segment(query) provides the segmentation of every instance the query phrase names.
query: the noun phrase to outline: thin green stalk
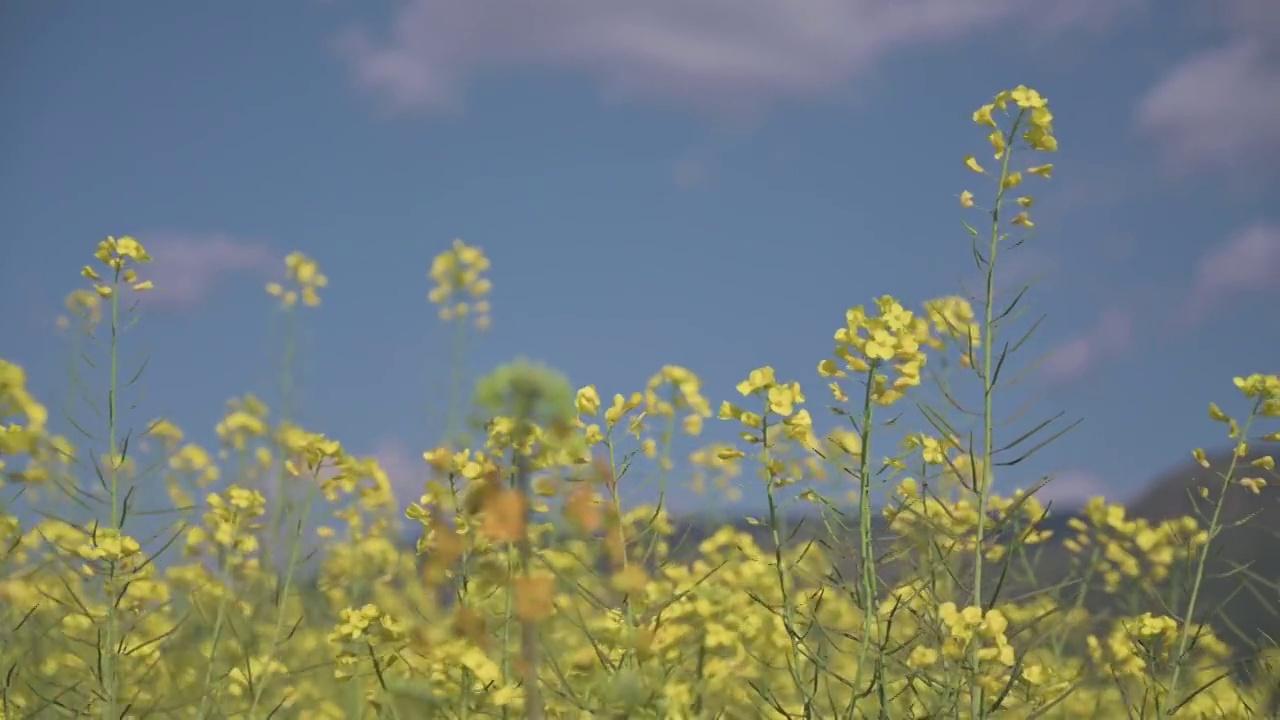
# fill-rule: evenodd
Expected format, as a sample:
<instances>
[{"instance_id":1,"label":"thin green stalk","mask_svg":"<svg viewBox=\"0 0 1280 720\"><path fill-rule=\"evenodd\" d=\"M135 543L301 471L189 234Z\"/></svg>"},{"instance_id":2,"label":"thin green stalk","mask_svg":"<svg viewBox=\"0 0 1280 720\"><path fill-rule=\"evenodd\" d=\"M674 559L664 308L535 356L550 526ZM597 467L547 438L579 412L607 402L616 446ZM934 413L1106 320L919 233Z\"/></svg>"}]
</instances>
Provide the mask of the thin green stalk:
<instances>
[{"instance_id":1,"label":"thin green stalk","mask_svg":"<svg viewBox=\"0 0 1280 720\"><path fill-rule=\"evenodd\" d=\"M1101 546L1095 542L1092 546L1090 557L1078 592L1069 614L1075 614L1083 607L1088 592L1089 586L1096 571L1097 562L1101 554ZM1062 650L1065 644L1065 634L1057 633L1054 640L1054 657L1061 657Z\"/></svg>"},{"instance_id":2,"label":"thin green stalk","mask_svg":"<svg viewBox=\"0 0 1280 720\"><path fill-rule=\"evenodd\" d=\"M120 461L117 457L117 422L119 318L119 291L122 271L117 267L111 295L111 322L109 348L108 431L108 464L110 504L109 512L110 528L115 533L120 533L121 515L119 504L119 467ZM116 562L111 560L105 586L106 601L106 628L102 651L102 682L104 686L104 703L102 713L103 720L118 720L120 714L118 708L117 664L118 626L117 604L113 589L115 584Z\"/></svg>"},{"instance_id":3,"label":"thin green stalk","mask_svg":"<svg viewBox=\"0 0 1280 720\"><path fill-rule=\"evenodd\" d=\"M197 716L202 719L208 717L209 707L213 697L212 683L218 647L221 637L231 599L235 595L234 587L226 558L225 551L220 551L219 571L227 577L228 587L221 593L213 630L208 662L202 688L200 708ZM245 465L243 452L241 458L241 468Z\"/></svg>"},{"instance_id":4,"label":"thin green stalk","mask_svg":"<svg viewBox=\"0 0 1280 720\"><path fill-rule=\"evenodd\" d=\"M379 685L387 701L384 706L389 709L392 720L399 720L400 718L396 704L396 697L390 690L386 681L384 670L371 645L366 645ZM382 717L382 712L380 708L378 715Z\"/></svg>"},{"instance_id":5,"label":"thin green stalk","mask_svg":"<svg viewBox=\"0 0 1280 720\"><path fill-rule=\"evenodd\" d=\"M463 378L464 343L466 327L464 322L460 319L455 322L453 346L451 356L450 381L447 393L444 440L446 444L453 442L453 437L460 413L459 407L460 388ZM467 592L470 580L469 570L471 561L471 540L473 536L469 535L463 546L461 555L458 560L458 576L455 584L455 598L459 609L466 607ZM456 473L450 472L447 480L454 509L462 507L461 498ZM468 720L470 713L470 701L465 693L460 699L460 720ZM472 675L470 670L465 667L461 670L463 686L469 688L472 683Z\"/></svg>"},{"instance_id":6,"label":"thin green stalk","mask_svg":"<svg viewBox=\"0 0 1280 720\"><path fill-rule=\"evenodd\" d=\"M873 364L869 369L864 391L863 408L860 431L859 488L859 524L862 592L863 598L863 642L860 648L856 683L860 688L862 675L868 659L873 635L878 638L876 627L876 601L878 594L878 580L876 569L871 500L870 451L873 410L872 394L877 364ZM887 700L883 677L883 666L882 659L877 651L872 681L877 686L881 716L886 710Z\"/></svg>"},{"instance_id":7,"label":"thin green stalk","mask_svg":"<svg viewBox=\"0 0 1280 720\"><path fill-rule=\"evenodd\" d=\"M263 667L269 667L271 662L275 657L284 623L284 616L302 544L302 528L307 525L312 507L318 491L319 483L318 475L321 468L317 468L310 479L307 497L299 513L299 520L292 535L289 561L284 573L284 581L278 592L277 612L266 657ZM265 680L256 684L254 695L247 717L254 717L267 684Z\"/></svg>"},{"instance_id":8,"label":"thin green stalk","mask_svg":"<svg viewBox=\"0 0 1280 720\"><path fill-rule=\"evenodd\" d=\"M536 620L521 618L521 655L524 666L523 681L524 686L526 717L530 720L542 720L545 712L539 678L540 665L537 624ZM522 520L523 530L518 540L519 560L522 572L527 576L531 571L533 559L532 546L530 535L532 530L531 483L531 472L529 459L517 450L517 485L522 498Z\"/></svg>"},{"instance_id":9,"label":"thin green stalk","mask_svg":"<svg viewBox=\"0 0 1280 720\"><path fill-rule=\"evenodd\" d=\"M605 439L606 448L609 456L611 480L608 484L612 508L620 524L623 517L623 512L621 498L618 492L617 469L615 450L615 446L612 435L613 428L611 426ZM636 625L634 608L629 596L624 596L621 601L625 623L629 630L634 630ZM621 539L619 551L621 556L620 565L623 572L629 569L630 562L625 529L620 527ZM628 667L632 667L633 657L632 648L627 648L624 652L623 663Z\"/></svg>"},{"instance_id":10,"label":"thin green stalk","mask_svg":"<svg viewBox=\"0 0 1280 720\"><path fill-rule=\"evenodd\" d=\"M783 623L793 652L788 665L794 686L804 698L804 718L812 717L813 698L801 673L801 667L806 659L802 640L796 629L794 600L790 592L791 575L784 561L784 537L786 533L786 519L778 513L778 505L774 491L776 476L772 468L772 455L770 450L768 412L766 407L766 412L762 414L761 431L762 458L766 469L766 491L769 521L774 549L774 559L776 578L782 598Z\"/></svg>"},{"instance_id":11,"label":"thin green stalk","mask_svg":"<svg viewBox=\"0 0 1280 720\"><path fill-rule=\"evenodd\" d=\"M291 307L284 310L284 339L283 356L281 362L281 404L277 422L281 426L293 419L295 410L295 380L293 371L297 354L296 336L297 332L295 309ZM282 457L274 477L274 490L272 494L278 504L273 513L269 537L271 541L264 544L263 551L264 565L269 568L274 567L273 549L276 543L281 537L284 523L292 511L292 500L288 490L288 477L283 462L283 447L276 447L277 453Z\"/></svg>"},{"instance_id":12,"label":"thin green stalk","mask_svg":"<svg viewBox=\"0 0 1280 720\"><path fill-rule=\"evenodd\" d=\"M983 350L983 446L981 460L981 479L975 471L971 477L975 484L974 491L977 495L978 513L975 534L975 557L973 579L974 604L984 607L983 581L985 528L992 474L992 465L994 445L994 422L993 399L995 385L993 352L995 344L995 270L1000 241L1000 215L1016 134L1023 115L1021 110L1010 129L1002 159L1000 180L992 213L992 226L988 250L984 297ZM982 690L975 685L970 691L970 709L972 720L978 720L986 715ZM976 679L981 668L976 645L969 651L969 661L972 678Z\"/></svg>"},{"instance_id":13,"label":"thin green stalk","mask_svg":"<svg viewBox=\"0 0 1280 720\"><path fill-rule=\"evenodd\" d=\"M284 624L284 617L301 550L303 529L308 525L311 510L318 492L321 461L312 473L303 505L297 509L297 520L290 535L290 550L287 566L277 573L276 602L276 616L264 666L269 667L276 654ZM293 372L296 359L297 344L296 305L285 309L286 328L281 371L281 406L279 424L282 428L293 417L296 392ZM291 495L292 489L284 462L285 450L282 445L278 449L281 461L276 478L276 497L280 504L272 526L272 541L278 540L284 523L296 510ZM265 678L256 684L248 716L253 717L268 684Z\"/></svg>"},{"instance_id":14,"label":"thin green stalk","mask_svg":"<svg viewBox=\"0 0 1280 720\"><path fill-rule=\"evenodd\" d=\"M1191 639L1191 629L1201 590L1210 549L1213 541L1221 529L1221 516L1227 494L1235 474L1240 458L1239 452L1233 452L1231 462L1227 470L1223 475L1210 523L1206 540L1200 550L1186 611L1183 618L1177 652L1174 656L1174 664L1168 687L1168 696L1175 707L1180 701L1177 696L1185 659ZM1260 397L1256 402L1240 433L1240 438L1247 438L1250 427L1260 411L1263 401Z\"/></svg>"},{"instance_id":15,"label":"thin green stalk","mask_svg":"<svg viewBox=\"0 0 1280 720\"><path fill-rule=\"evenodd\" d=\"M446 442L452 441L454 432L457 426L460 413L460 388L462 384L465 353L464 343L466 330L466 326L462 319L456 320L450 366L450 383L447 391L445 429Z\"/></svg>"}]
</instances>

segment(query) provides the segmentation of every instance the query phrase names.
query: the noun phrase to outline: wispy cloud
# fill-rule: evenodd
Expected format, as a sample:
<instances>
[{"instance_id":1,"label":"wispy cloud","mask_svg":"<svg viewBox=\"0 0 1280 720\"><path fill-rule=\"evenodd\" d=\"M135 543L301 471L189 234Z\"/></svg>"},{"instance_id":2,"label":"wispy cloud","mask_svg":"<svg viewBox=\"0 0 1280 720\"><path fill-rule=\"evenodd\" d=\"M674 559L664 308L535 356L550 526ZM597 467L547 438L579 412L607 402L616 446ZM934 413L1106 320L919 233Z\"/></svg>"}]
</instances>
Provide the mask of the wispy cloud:
<instances>
[{"instance_id":1,"label":"wispy cloud","mask_svg":"<svg viewBox=\"0 0 1280 720\"><path fill-rule=\"evenodd\" d=\"M141 238L154 259L145 275L154 281L157 290L142 296L157 307L172 310L183 310L198 306L208 298L223 277L243 273L266 273L274 270L278 260L265 244L243 240L221 233L160 233Z\"/></svg>"},{"instance_id":2,"label":"wispy cloud","mask_svg":"<svg viewBox=\"0 0 1280 720\"><path fill-rule=\"evenodd\" d=\"M1193 326L1203 321L1229 299L1237 295L1276 287L1276 278L1280 276L1280 224L1258 222L1245 228L1218 245L1211 248L1202 256L1196 267L1194 280L1177 320L1185 326Z\"/></svg>"},{"instance_id":3,"label":"wispy cloud","mask_svg":"<svg viewBox=\"0 0 1280 720\"><path fill-rule=\"evenodd\" d=\"M705 185L710 179L710 172L709 163L705 160L693 157L683 157L675 162L672 169L672 180L679 189L690 190Z\"/></svg>"},{"instance_id":4,"label":"wispy cloud","mask_svg":"<svg viewBox=\"0 0 1280 720\"><path fill-rule=\"evenodd\" d=\"M1142 99L1137 107L1136 124L1143 133L1152 136L1160 149L1165 167L1172 172L1186 174L1206 169L1239 171L1242 167L1270 166L1280 155L1280 91L1280 4L1270 0L1226 0L1215 7L1230 36L1226 43L1191 56L1168 72Z\"/></svg>"},{"instance_id":5,"label":"wispy cloud","mask_svg":"<svg viewBox=\"0 0 1280 720\"><path fill-rule=\"evenodd\" d=\"M1101 360L1125 351L1130 346L1133 330L1133 320L1131 314L1123 310L1112 309L1104 312L1092 328L1053 349L1042 367L1045 378L1056 385L1077 380L1097 365Z\"/></svg>"},{"instance_id":6,"label":"wispy cloud","mask_svg":"<svg viewBox=\"0 0 1280 720\"><path fill-rule=\"evenodd\" d=\"M386 100L393 109L457 110L463 105L466 84L479 74L518 66L548 68L584 74L599 82L607 99L669 103L708 112L754 111L782 98L820 95L838 89L895 52L957 40L1025 19L1032 25L1056 31L1104 26L1142 0L1043 0L1035 4L1019 0L801 0L706 0L694 4L683 0L544 0L534 4L495 0L459 2L408 0L396 12L385 37L377 37L364 28L351 28L339 37L338 48L350 61L356 83Z\"/></svg>"},{"instance_id":7,"label":"wispy cloud","mask_svg":"<svg viewBox=\"0 0 1280 720\"><path fill-rule=\"evenodd\" d=\"M1104 496L1111 500L1116 500L1115 488L1109 487L1107 482L1100 476L1087 470L1075 469L1068 469L1052 474L1048 483L1037 492L1036 497L1042 502L1047 503L1052 502L1055 506L1072 508L1080 506L1093 497Z\"/></svg>"}]
</instances>

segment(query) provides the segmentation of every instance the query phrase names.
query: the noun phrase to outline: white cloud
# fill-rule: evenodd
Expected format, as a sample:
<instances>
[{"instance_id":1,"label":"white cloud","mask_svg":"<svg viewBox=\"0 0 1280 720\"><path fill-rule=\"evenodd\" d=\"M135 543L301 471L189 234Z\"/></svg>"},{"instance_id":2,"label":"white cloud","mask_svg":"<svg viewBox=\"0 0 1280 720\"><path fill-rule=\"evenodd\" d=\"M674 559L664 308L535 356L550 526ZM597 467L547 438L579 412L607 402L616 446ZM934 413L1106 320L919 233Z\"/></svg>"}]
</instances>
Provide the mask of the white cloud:
<instances>
[{"instance_id":1,"label":"white cloud","mask_svg":"<svg viewBox=\"0 0 1280 720\"><path fill-rule=\"evenodd\" d=\"M1280 224L1256 223L1238 232L1225 241L1209 249L1198 262L1192 287L1179 316L1189 326L1203 321L1225 301L1234 295L1278 287L1276 278L1280 277Z\"/></svg>"},{"instance_id":2,"label":"white cloud","mask_svg":"<svg viewBox=\"0 0 1280 720\"><path fill-rule=\"evenodd\" d=\"M688 156L677 161L673 167L673 180L677 187L687 190L702 186L709 181L709 172L708 163Z\"/></svg>"},{"instance_id":3,"label":"white cloud","mask_svg":"<svg viewBox=\"0 0 1280 720\"><path fill-rule=\"evenodd\" d=\"M1214 4L1216 23L1224 26L1230 36L1226 43L1191 56L1170 70L1139 102L1135 121L1140 131L1155 138L1167 169L1184 174L1206 169L1235 170L1243 166L1271 166L1280 156L1280 67L1280 4L1272 0L1224 0Z\"/></svg>"},{"instance_id":4,"label":"white cloud","mask_svg":"<svg viewBox=\"0 0 1280 720\"><path fill-rule=\"evenodd\" d=\"M1104 26L1143 0L966 0L699 0L646 0L541 0L535 3L488 0L457 2L407 0L398 7L385 37L377 37L364 28L351 28L339 38L338 48L349 59L356 83L386 100L393 109L458 110L463 103L466 84L482 74L518 67L563 70L586 76L600 84L607 99L670 103L716 113L757 110L781 98L813 96L837 90L895 52L963 39L998 28L1023 25L1051 33Z\"/></svg>"},{"instance_id":5,"label":"white cloud","mask_svg":"<svg viewBox=\"0 0 1280 720\"><path fill-rule=\"evenodd\" d=\"M1096 324L1087 331L1053 349L1050 353L1042 368L1047 379L1054 383L1066 383L1080 378L1105 358L1122 352L1128 348L1132 338L1133 322L1131 313L1113 309L1103 313Z\"/></svg>"},{"instance_id":6,"label":"white cloud","mask_svg":"<svg viewBox=\"0 0 1280 720\"><path fill-rule=\"evenodd\" d=\"M272 270L279 261L264 244L242 240L220 233L169 233L140 237L149 254L153 257L153 262L140 271L143 279L153 279L156 289L141 296L148 302L165 309L188 309L204 302L213 291L221 278L238 273L266 273Z\"/></svg>"},{"instance_id":7,"label":"white cloud","mask_svg":"<svg viewBox=\"0 0 1280 720\"><path fill-rule=\"evenodd\" d=\"M1088 471L1077 469L1067 469L1051 475L1049 482L1036 493L1036 498L1046 504L1050 502L1059 507L1078 507L1093 497L1115 495L1113 489L1109 489L1107 484L1100 476ZM1113 496L1108 500L1116 500Z\"/></svg>"},{"instance_id":8,"label":"white cloud","mask_svg":"<svg viewBox=\"0 0 1280 720\"><path fill-rule=\"evenodd\" d=\"M1267 51L1257 39L1245 38L1194 56L1172 70L1140 102L1137 119L1141 129L1153 136L1161 151L1165 166L1174 172L1188 173L1203 169L1229 170L1243 162L1272 161L1280 154L1280 79L1280 64L1266 59Z\"/></svg>"}]
</instances>

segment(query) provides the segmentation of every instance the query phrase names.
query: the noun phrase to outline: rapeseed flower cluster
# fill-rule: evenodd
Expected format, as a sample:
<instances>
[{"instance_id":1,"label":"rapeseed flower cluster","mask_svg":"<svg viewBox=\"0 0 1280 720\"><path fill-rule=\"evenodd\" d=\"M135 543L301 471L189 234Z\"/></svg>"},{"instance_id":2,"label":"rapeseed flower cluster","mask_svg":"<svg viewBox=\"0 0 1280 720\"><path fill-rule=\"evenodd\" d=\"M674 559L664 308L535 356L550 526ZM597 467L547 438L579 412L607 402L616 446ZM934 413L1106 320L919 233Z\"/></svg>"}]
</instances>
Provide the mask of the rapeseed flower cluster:
<instances>
[{"instance_id":1,"label":"rapeseed flower cluster","mask_svg":"<svg viewBox=\"0 0 1280 720\"><path fill-rule=\"evenodd\" d=\"M101 298L113 298L119 283L127 284L135 291L146 291L154 288L153 282L140 280L137 271L137 266L151 262L151 258L142 245L133 237L126 236L118 239L109 237L100 242L94 254L95 259L110 272L111 276L104 280L96 268L91 265L84 266L81 271L81 275L93 283L93 289Z\"/></svg>"},{"instance_id":2,"label":"rapeseed flower cluster","mask_svg":"<svg viewBox=\"0 0 1280 720\"><path fill-rule=\"evenodd\" d=\"M1075 555L1076 562L1086 564L1101 577L1105 591L1114 593L1133 584L1158 584L1168 579L1171 573L1208 542L1208 534L1194 517L1188 516L1153 524L1143 518L1127 519L1124 505L1109 503L1099 496L1087 501L1081 516L1070 518L1067 526L1076 533L1065 541L1066 548Z\"/></svg>"},{"instance_id":3,"label":"rapeseed flower cluster","mask_svg":"<svg viewBox=\"0 0 1280 720\"><path fill-rule=\"evenodd\" d=\"M294 252L285 257L286 273L286 282L271 282L266 285L266 290L269 295L278 299L282 307L286 309L294 307L300 300L304 306L311 307L319 306L321 300L319 292L328 285L328 277L323 273L315 260L300 252Z\"/></svg>"},{"instance_id":4,"label":"rapeseed flower cluster","mask_svg":"<svg viewBox=\"0 0 1280 720\"><path fill-rule=\"evenodd\" d=\"M357 609L347 607L339 611L339 619L328 639L336 649L337 666L334 671L336 679L345 680L354 676L356 667L367 659L373 660L378 672L399 660L397 653L405 637L405 628L400 622L374 604L367 604Z\"/></svg>"},{"instance_id":5,"label":"rapeseed flower cluster","mask_svg":"<svg viewBox=\"0 0 1280 720\"><path fill-rule=\"evenodd\" d=\"M492 285L483 275L490 268L490 261L478 247L468 245L461 240L455 240L450 250L437 256L430 267L429 278L435 283L428 295L428 301L439 306L439 318L447 322L472 316L477 329L484 330L490 326L491 305L488 298Z\"/></svg>"},{"instance_id":6,"label":"rapeseed flower cluster","mask_svg":"<svg viewBox=\"0 0 1280 720\"><path fill-rule=\"evenodd\" d=\"M14 363L0 359L0 487L6 479L30 482L44 479L46 475L37 463L33 463L20 470L9 467L11 462L20 457L25 457L35 461L43 458L46 454L48 412L45 406L36 400L27 387L27 375L22 367Z\"/></svg>"},{"instance_id":7,"label":"rapeseed flower cluster","mask_svg":"<svg viewBox=\"0 0 1280 720\"><path fill-rule=\"evenodd\" d=\"M56 317L55 325L59 332L66 332L71 326L73 317L78 320L83 330L89 331L103 321L102 297L94 289L78 288L68 293L64 300L64 308L68 314Z\"/></svg>"},{"instance_id":8,"label":"rapeseed flower cluster","mask_svg":"<svg viewBox=\"0 0 1280 720\"><path fill-rule=\"evenodd\" d=\"M187 552L198 555L208 545L212 545L217 551L223 563L229 567L239 567L252 560L259 548L259 536L257 532L261 527L261 519L266 513L266 499L260 492L233 485L224 493L211 493L206 497L207 510L203 519L203 526L191 528L186 535Z\"/></svg>"},{"instance_id":9,"label":"rapeseed flower cluster","mask_svg":"<svg viewBox=\"0 0 1280 720\"><path fill-rule=\"evenodd\" d=\"M876 404L889 406L903 398L907 390L920 385L920 375L927 359L921 347L934 342L928 320L906 309L891 296L883 296L876 301L877 314L871 316L863 305L846 311L846 325L835 332L835 360L829 359L819 364L819 374L825 377L844 378L848 372L867 373L871 379L868 393ZM832 381L830 388L836 400L847 403L848 397L838 381ZM886 363L892 363L892 373L878 372Z\"/></svg>"}]
</instances>

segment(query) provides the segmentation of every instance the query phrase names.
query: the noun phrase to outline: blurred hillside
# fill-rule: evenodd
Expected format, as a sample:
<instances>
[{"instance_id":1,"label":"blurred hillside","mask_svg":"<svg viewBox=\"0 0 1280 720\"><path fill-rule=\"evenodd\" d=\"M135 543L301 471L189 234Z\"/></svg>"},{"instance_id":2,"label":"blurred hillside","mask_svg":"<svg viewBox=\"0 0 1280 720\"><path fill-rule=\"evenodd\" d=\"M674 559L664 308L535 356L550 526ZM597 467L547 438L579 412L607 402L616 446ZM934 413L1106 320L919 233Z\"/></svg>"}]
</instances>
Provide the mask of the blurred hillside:
<instances>
[{"instance_id":1,"label":"blurred hillside","mask_svg":"<svg viewBox=\"0 0 1280 720\"><path fill-rule=\"evenodd\" d=\"M1270 484L1257 495L1237 485L1230 488L1223 506L1222 522L1226 527L1213 544L1198 605L1197 620L1213 622L1221 637L1245 654L1252 648L1280 643L1280 475L1247 466L1251 460L1264 455L1280 456L1280 444L1259 445L1237 464L1235 477L1264 477ZM1203 468L1190 457L1155 476L1143 494L1126 505L1127 517L1155 522L1212 512L1212 506L1199 498L1198 488L1208 486L1216 497L1222 474L1232 465L1229 447L1208 454L1209 468ZM1076 588L1070 585L1079 575L1063 541L1074 534L1067 526L1072 518L1081 517L1081 508L1053 506L1039 527L1053 531L1053 537L1029 553L1035 579L1009 579L1002 587L1001 598L1024 597L1060 583L1069 598L1075 598ZM753 522L744 517L702 513L676 517L670 542L672 558L689 562L698 556L698 545L727 525L751 536L764 551L773 550L772 531L759 517ZM830 538L817 515L793 514L785 519L785 545L795 546L813 540L827 548L844 577L855 577L858 548L856 509L842 519L849 531ZM1099 623L1124 612L1115 598L1095 589L1086 595L1085 605ZM912 570L912 565L887 557L879 566L884 584ZM1182 584L1162 589L1162 597L1178 597L1173 613L1184 610L1187 588ZM884 518L877 513L873 533L876 543L886 547L891 536ZM987 577L999 577L1002 567L992 564ZM1147 599L1143 609L1159 609L1159 602Z\"/></svg>"},{"instance_id":2,"label":"blurred hillside","mask_svg":"<svg viewBox=\"0 0 1280 720\"><path fill-rule=\"evenodd\" d=\"M1280 643L1280 475L1247 466L1250 461L1265 455L1280 456L1280 444L1263 444L1237 463L1235 477L1262 477L1270 483L1258 495L1236 485L1229 489L1223 506L1222 521L1226 527L1213 544L1198 605L1200 619L1210 619L1225 639L1241 648ZM1198 517L1197 509L1207 516L1200 522L1207 527L1212 505L1199 499L1198 488L1209 487L1216 498L1223 474L1231 467L1231 449L1224 448L1206 455L1211 468L1206 469L1190 457L1154 477L1143 494L1126 505L1127 517L1155 523L1188 515ZM1072 580L1072 558L1061 542L1072 534L1066 526L1071 518L1080 516L1080 508L1054 506L1040 526L1054 531L1054 538L1032 554L1038 587ZM727 523L722 519L694 515L681 518L677 524L676 556L686 559L697 554L697 545ZM796 515L787 519L791 545L826 536L818 518ZM730 524L753 537L760 548L773 549L770 528L735 518ZM853 528L848 537L828 541L841 557L854 558L857 553L856 515L844 521ZM1088 595L1086 605L1102 619L1115 612L1112 599L1095 592ZM878 543L889 539L885 521L877 515L875 535ZM1023 583L1006 586L1005 598L1034 590ZM884 581L892 582L896 573L893 561L883 565ZM1169 588L1185 598L1185 587ZM850 559L844 572L857 572Z\"/></svg>"}]
</instances>

